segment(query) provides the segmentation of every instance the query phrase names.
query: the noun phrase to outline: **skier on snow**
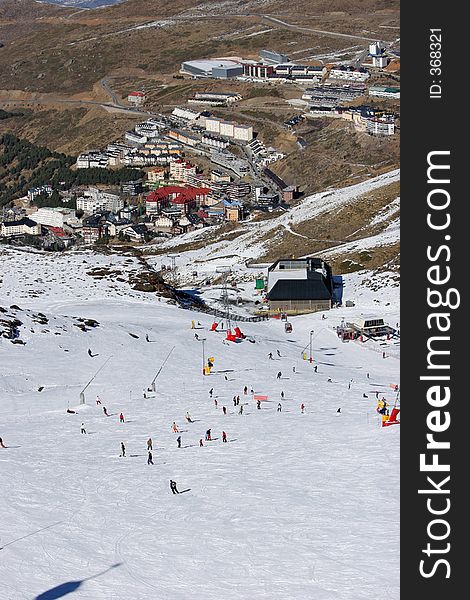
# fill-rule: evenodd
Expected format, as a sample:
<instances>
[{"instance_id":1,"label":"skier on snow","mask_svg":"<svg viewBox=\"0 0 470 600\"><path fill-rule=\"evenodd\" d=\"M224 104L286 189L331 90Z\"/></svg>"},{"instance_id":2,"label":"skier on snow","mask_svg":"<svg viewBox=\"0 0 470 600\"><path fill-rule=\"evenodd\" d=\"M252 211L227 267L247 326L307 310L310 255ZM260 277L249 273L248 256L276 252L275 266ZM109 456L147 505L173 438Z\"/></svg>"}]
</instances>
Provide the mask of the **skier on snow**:
<instances>
[{"instance_id":1,"label":"skier on snow","mask_svg":"<svg viewBox=\"0 0 470 600\"><path fill-rule=\"evenodd\" d=\"M81 432L82 434L86 434L87 433L83 422L81 425Z\"/></svg>"},{"instance_id":2,"label":"skier on snow","mask_svg":"<svg viewBox=\"0 0 470 600\"><path fill-rule=\"evenodd\" d=\"M180 435L177 439L178 448L181 448L181 437Z\"/></svg>"},{"instance_id":3,"label":"skier on snow","mask_svg":"<svg viewBox=\"0 0 470 600\"><path fill-rule=\"evenodd\" d=\"M148 451L153 450L153 443L151 438L150 437L147 441L147 449Z\"/></svg>"},{"instance_id":4,"label":"skier on snow","mask_svg":"<svg viewBox=\"0 0 470 600\"><path fill-rule=\"evenodd\" d=\"M125 422L123 413L121 411L119 418L120 423L124 423Z\"/></svg>"},{"instance_id":5,"label":"skier on snow","mask_svg":"<svg viewBox=\"0 0 470 600\"><path fill-rule=\"evenodd\" d=\"M225 431L223 431L222 434L222 442L225 442L223 443L227 442L227 436Z\"/></svg>"},{"instance_id":6,"label":"skier on snow","mask_svg":"<svg viewBox=\"0 0 470 600\"><path fill-rule=\"evenodd\" d=\"M147 463L148 465L153 464L151 465L155 464L153 462L153 457L151 452L149 450L148 455Z\"/></svg>"},{"instance_id":7,"label":"skier on snow","mask_svg":"<svg viewBox=\"0 0 470 600\"><path fill-rule=\"evenodd\" d=\"M125 451L125 446L123 442L121 442L121 455L119 456L124 457L126 456Z\"/></svg>"},{"instance_id":8,"label":"skier on snow","mask_svg":"<svg viewBox=\"0 0 470 600\"><path fill-rule=\"evenodd\" d=\"M176 484L177 483L171 480L170 481L170 488L173 494L177 494L181 493L177 490Z\"/></svg>"}]
</instances>

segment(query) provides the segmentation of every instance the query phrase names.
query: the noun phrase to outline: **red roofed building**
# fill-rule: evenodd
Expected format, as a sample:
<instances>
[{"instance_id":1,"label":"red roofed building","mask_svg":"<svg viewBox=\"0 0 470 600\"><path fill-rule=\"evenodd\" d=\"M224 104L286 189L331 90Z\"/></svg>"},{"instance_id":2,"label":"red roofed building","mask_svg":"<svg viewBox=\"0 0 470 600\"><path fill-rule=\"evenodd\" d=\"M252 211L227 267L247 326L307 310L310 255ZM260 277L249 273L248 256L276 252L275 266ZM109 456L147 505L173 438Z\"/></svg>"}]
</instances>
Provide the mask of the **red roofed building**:
<instances>
[{"instance_id":1,"label":"red roofed building","mask_svg":"<svg viewBox=\"0 0 470 600\"><path fill-rule=\"evenodd\" d=\"M144 103L146 98L144 92L135 91L134 92L130 92L127 97L128 102L136 105L140 105Z\"/></svg>"},{"instance_id":2,"label":"red roofed building","mask_svg":"<svg viewBox=\"0 0 470 600\"><path fill-rule=\"evenodd\" d=\"M44 226L48 231L52 239L58 240L64 244L64 247L67 247L73 244L74 240L73 236L68 233L63 229L58 227L48 226Z\"/></svg>"},{"instance_id":3,"label":"red roofed building","mask_svg":"<svg viewBox=\"0 0 470 600\"><path fill-rule=\"evenodd\" d=\"M181 208L183 213L187 214L201 204L205 203L211 190L208 188L187 187L187 188L176 186L165 186L156 190L147 196L146 201L146 210L147 214L152 215L159 214L164 207L171 206Z\"/></svg>"}]
</instances>

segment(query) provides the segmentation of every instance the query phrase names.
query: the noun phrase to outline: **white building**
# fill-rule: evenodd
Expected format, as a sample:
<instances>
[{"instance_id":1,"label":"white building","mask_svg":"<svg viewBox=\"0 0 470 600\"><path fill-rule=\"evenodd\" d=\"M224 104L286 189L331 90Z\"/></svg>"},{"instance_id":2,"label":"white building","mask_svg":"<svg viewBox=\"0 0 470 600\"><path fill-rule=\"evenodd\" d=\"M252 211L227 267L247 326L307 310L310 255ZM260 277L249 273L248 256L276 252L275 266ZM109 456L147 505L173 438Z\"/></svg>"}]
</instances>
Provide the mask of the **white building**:
<instances>
[{"instance_id":1,"label":"white building","mask_svg":"<svg viewBox=\"0 0 470 600\"><path fill-rule=\"evenodd\" d=\"M372 56L378 56L382 54L384 50L384 46L382 42L378 41L375 42L369 45L369 54Z\"/></svg>"},{"instance_id":2,"label":"white building","mask_svg":"<svg viewBox=\"0 0 470 600\"><path fill-rule=\"evenodd\" d=\"M51 185L43 185L33 188L29 189L27 193L27 197L30 202L34 201L34 199L38 196L42 194L46 194L47 196L51 196L53 191L53 189Z\"/></svg>"},{"instance_id":3,"label":"white building","mask_svg":"<svg viewBox=\"0 0 470 600\"><path fill-rule=\"evenodd\" d=\"M369 73L365 71L345 69L336 69L334 68L330 70L329 78L332 79L362 82L366 81L370 77Z\"/></svg>"},{"instance_id":4,"label":"white building","mask_svg":"<svg viewBox=\"0 0 470 600\"><path fill-rule=\"evenodd\" d=\"M370 86L368 92L370 96L382 97L394 99L400 99L400 88L395 87L375 86Z\"/></svg>"},{"instance_id":5,"label":"white building","mask_svg":"<svg viewBox=\"0 0 470 600\"><path fill-rule=\"evenodd\" d=\"M46 226L61 228L61 230L66 222L73 222L77 221L74 209L61 208L43 207L30 215L31 219L40 224Z\"/></svg>"},{"instance_id":6,"label":"white building","mask_svg":"<svg viewBox=\"0 0 470 600\"><path fill-rule=\"evenodd\" d=\"M373 66L376 67L383 68L387 66L388 64L388 57L381 55L383 56L373 56Z\"/></svg>"},{"instance_id":7,"label":"white building","mask_svg":"<svg viewBox=\"0 0 470 600\"><path fill-rule=\"evenodd\" d=\"M148 137L145 135L140 134L135 131L127 131L124 136L125 140L133 144L137 144L140 145L144 144L148 141Z\"/></svg>"},{"instance_id":8,"label":"white building","mask_svg":"<svg viewBox=\"0 0 470 600\"><path fill-rule=\"evenodd\" d=\"M110 211L116 214L124 205L124 200L117 194L102 191L96 188L90 188L84 192L83 196L77 198L77 210L83 210L85 213L92 214L99 211Z\"/></svg>"},{"instance_id":9,"label":"white building","mask_svg":"<svg viewBox=\"0 0 470 600\"><path fill-rule=\"evenodd\" d=\"M193 176L196 175L196 167L190 163L181 159L177 160L172 162L171 161L169 170L170 174L170 180L181 182L187 182L189 176Z\"/></svg>"},{"instance_id":10,"label":"white building","mask_svg":"<svg viewBox=\"0 0 470 600\"><path fill-rule=\"evenodd\" d=\"M229 141L223 138L214 135L204 134L203 135L201 140L203 144L215 148L224 149L229 146Z\"/></svg>"},{"instance_id":11,"label":"white building","mask_svg":"<svg viewBox=\"0 0 470 600\"><path fill-rule=\"evenodd\" d=\"M175 107L172 113L174 116L182 119L188 121L194 121L198 119L201 113L187 108Z\"/></svg>"},{"instance_id":12,"label":"white building","mask_svg":"<svg viewBox=\"0 0 470 600\"><path fill-rule=\"evenodd\" d=\"M235 137L234 130L234 122L220 121L220 129L219 133L224 136L232 138Z\"/></svg>"},{"instance_id":13,"label":"white building","mask_svg":"<svg viewBox=\"0 0 470 600\"><path fill-rule=\"evenodd\" d=\"M41 226L34 221L26 217L16 221L10 221L2 222L0 226L0 237L13 237L23 235L41 235Z\"/></svg>"},{"instance_id":14,"label":"white building","mask_svg":"<svg viewBox=\"0 0 470 600\"><path fill-rule=\"evenodd\" d=\"M373 119L366 119L366 130L370 135L383 136L389 136L394 135L395 131L395 124L393 119L389 118L377 118Z\"/></svg>"},{"instance_id":15,"label":"white building","mask_svg":"<svg viewBox=\"0 0 470 600\"><path fill-rule=\"evenodd\" d=\"M253 139L253 130L252 126L238 124L234 124L233 131L233 137L238 140L249 142Z\"/></svg>"},{"instance_id":16,"label":"white building","mask_svg":"<svg viewBox=\"0 0 470 600\"><path fill-rule=\"evenodd\" d=\"M206 119L206 131L242 141L250 142L253 138L253 130L252 126L225 121L221 119L212 117Z\"/></svg>"},{"instance_id":17,"label":"white building","mask_svg":"<svg viewBox=\"0 0 470 600\"><path fill-rule=\"evenodd\" d=\"M83 168L105 168L108 166L109 160L107 153L99 151L89 151L91 152L81 153L77 159L76 166L78 169Z\"/></svg>"}]
</instances>

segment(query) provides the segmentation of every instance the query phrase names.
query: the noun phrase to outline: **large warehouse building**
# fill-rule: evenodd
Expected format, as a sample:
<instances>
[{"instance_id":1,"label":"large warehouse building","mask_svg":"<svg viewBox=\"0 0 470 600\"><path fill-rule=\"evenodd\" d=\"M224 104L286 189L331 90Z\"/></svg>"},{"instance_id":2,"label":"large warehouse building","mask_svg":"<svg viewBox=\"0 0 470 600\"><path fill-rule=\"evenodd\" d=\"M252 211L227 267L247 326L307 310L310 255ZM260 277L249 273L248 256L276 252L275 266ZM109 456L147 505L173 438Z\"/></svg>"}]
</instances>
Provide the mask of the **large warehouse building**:
<instances>
[{"instance_id":1,"label":"large warehouse building","mask_svg":"<svg viewBox=\"0 0 470 600\"><path fill-rule=\"evenodd\" d=\"M243 68L241 64L233 60L221 59L207 59L203 60L185 61L181 66L180 72L191 75L194 77L203 78L210 77L227 79L228 78L236 77L243 74Z\"/></svg>"}]
</instances>

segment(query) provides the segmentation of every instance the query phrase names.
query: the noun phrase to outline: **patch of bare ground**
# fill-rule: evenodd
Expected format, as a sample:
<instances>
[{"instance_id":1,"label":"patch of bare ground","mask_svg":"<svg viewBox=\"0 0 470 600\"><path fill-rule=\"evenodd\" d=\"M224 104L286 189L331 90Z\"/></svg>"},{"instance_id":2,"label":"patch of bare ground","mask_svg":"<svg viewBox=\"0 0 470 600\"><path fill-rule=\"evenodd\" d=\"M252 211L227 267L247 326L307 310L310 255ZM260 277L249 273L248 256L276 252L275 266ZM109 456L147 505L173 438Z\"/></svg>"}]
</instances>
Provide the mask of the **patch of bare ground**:
<instances>
[{"instance_id":1,"label":"patch of bare ground","mask_svg":"<svg viewBox=\"0 0 470 600\"><path fill-rule=\"evenodd\" d=\"M382 221L373 226L369 225L370 221L385 207L398 197L400 193L400 186L399 181L368 192L338 210L323 214L318 218L300 223L291 226L292 231L310 238L341 241L350 241L379 233L390 224L388 220ZM400 213L394 213L394 218Z\"/></svg>"},{"instance_id":2,"label":"patch of bare ground","mask_svg":"<svg viewBox=\"0 0 470 600\"><path fill-rule=\"evenodd\" d=\"M327 259L334 272L343 274L358 271L365 269L378 272L389 271L399 271L400 261L400 243L390 245L377 247L370 249L348 253L340 256L332 256Z\"/></svg>"},{"instance_id":3,"label":"patch of bare ground","mask_svg":"<svg viewBox=\"0 0 470 600\"><path fill-rule=\"evenodd\" d=\"M295 131L307 144L304 149L297 149L285 158L271 165L270 169L288 183L299 185L305 193L314 193L328 188L349 185L379 174L399 165L399 135L387 139L356 132L351 124L340 119L317 118L308 120Z\"/></svg>"}]
</instances>

